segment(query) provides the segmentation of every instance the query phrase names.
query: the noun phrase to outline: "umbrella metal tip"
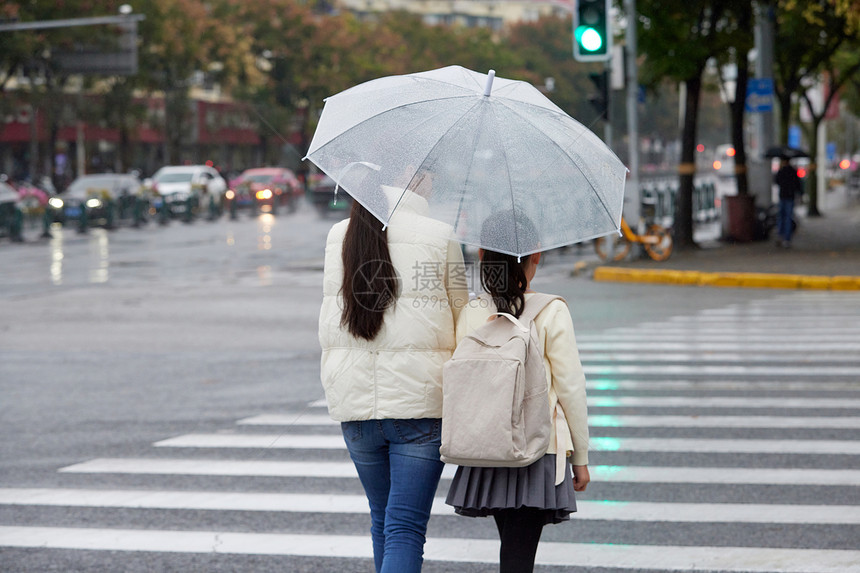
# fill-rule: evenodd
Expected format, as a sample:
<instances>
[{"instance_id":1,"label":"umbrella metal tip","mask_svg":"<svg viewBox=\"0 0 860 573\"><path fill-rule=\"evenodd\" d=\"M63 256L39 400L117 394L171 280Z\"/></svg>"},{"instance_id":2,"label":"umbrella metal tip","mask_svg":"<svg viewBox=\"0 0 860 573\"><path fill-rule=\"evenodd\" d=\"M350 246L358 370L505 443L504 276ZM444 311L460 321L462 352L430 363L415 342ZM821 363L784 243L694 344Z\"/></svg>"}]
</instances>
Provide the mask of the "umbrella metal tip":
<instances>
[{"instance_id":1,"label":"umbrella metal tip","mask_svg":"<svg viewBox=\"0 0 860 573\"><path fill-rule=\"evenodd\" d=\"M491 95L492 86L495 75L495 70L490 69L487 76L487 80L483 96L488 97Z\"/></svg>"}]
</instances>

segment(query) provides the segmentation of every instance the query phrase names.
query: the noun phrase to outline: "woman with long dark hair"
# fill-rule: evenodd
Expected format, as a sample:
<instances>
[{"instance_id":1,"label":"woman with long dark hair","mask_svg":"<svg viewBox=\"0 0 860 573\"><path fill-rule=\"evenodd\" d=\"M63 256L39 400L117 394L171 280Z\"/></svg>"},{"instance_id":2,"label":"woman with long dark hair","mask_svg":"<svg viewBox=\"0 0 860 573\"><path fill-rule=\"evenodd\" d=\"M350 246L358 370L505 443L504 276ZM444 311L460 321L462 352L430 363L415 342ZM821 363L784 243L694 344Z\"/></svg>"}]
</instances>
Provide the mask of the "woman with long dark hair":
<instances>
[{"instance_id":1,"label":"woman with long dark hair","mask_svg":"<svg viewBox=\"0 0 860 573\"><path fill-rule=\"evenodd\" d=\"M472 517L493 516L500 536L500 573L528 573L533 571L536 553L543 527L547 524L564 522L575 509L575 491L584 491L590 479L588 469L588 436L585 376L580 362L570 313L564 301L558 299L549 303L534 319L540 345L543 349L549 396L548 407L553 414L552 440L545 455L529 466L516 468L496 467L458 467L446 500L458 514ZM481 282L486 293L471 302L461 311L457 324L458 341L483 324L497 311L520 317L532 295L531 283L541 257L540 252L520 257L482 249L479 253ZM482 228L482 244L491 244L494 239L515 238L523 251L536 250L540 245L538 233L529 220L509 210L490 217Z\"/></svg>"},{"instance_id":2,"label":"woman with long dark hair","mask_svg":"<svg viewBox=\"0 0 860 573\"><path fill-rule=\"evenodd\" d=\"M344 438L369 502L374 559L377 573L411 573L421 571L426 528L443 465L440 458L442 398L441 385L442 364L450 358L455 345L454 327L459 311L468 300L462 254L451 227L426 217L427 201L409 191L387 189L389 205L399 205L386 229L364 206L354 201L349 219L336 224L329 233L325 252L324 297L318 326L322 349L321 375L330 415L341 423Z\"/></svg>"}]
</instances>

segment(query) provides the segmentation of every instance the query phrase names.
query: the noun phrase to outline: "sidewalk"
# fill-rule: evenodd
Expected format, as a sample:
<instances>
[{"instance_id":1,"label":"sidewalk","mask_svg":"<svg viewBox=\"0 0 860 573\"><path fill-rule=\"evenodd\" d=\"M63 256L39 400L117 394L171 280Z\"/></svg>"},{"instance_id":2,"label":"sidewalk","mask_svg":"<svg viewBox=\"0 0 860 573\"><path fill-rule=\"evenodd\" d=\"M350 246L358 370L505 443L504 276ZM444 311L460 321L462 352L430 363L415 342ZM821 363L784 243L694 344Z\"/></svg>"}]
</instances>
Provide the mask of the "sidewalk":
<instances>
[{"instance_id":1,"label":"sidewalk","mask_svg":"<svg viewBox=\"0 0 860 573\"><path fill-rule=\"evenodd\" d=\"M826 193L820 202L821 217L809 218L802 209L798 209L798 229L793 239L791 248L777 247L775 232L768 241L746 243L702 242L699 250L675 252L666 262L656 262L646 258L614 264L602 263L594 269L594 280L605 281L661 283L710 286L765 288L802 288L844 290L860 290L860 200L856 195L850 196L843 187Z\"/></svg>"}]
</instances>

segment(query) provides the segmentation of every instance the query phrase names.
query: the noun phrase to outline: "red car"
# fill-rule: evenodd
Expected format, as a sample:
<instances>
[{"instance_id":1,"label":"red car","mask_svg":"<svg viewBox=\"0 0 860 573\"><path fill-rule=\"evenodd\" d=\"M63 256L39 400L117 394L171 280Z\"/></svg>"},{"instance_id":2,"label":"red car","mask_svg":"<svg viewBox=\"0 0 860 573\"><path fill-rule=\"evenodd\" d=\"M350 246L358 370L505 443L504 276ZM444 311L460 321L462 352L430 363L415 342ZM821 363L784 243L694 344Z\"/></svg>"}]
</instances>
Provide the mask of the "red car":
<instances>
[{"instance_id":1,"label":"red car","mask_svg":"<svg viewBox=\"0 0 860 573\"><path fill-rule=\"evenodd\" d=\"M303 187L291 169L274 167L247 169L238 178L231 180L227 196L228 201L237 201L237 206L251 206L255 211L276 212L279 207L286 206L289 212L295 211L301 198L304 194Z\"/></svg>"}]
</instances>

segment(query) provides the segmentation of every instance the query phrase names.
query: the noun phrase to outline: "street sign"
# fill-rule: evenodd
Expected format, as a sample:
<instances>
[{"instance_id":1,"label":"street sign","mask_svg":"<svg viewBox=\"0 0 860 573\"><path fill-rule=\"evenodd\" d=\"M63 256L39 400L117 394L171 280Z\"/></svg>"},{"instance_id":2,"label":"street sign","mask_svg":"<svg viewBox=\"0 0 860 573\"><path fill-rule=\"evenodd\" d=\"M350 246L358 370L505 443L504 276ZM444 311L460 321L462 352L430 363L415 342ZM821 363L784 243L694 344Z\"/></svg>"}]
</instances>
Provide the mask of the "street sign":
<instances>
[{"instance_id":1,"label":"street sign","mask_svg":"<svg viewBox=\"0 0 860 573\"><path fill-rule=\"evenodd\" d=\"M105 46L98 42L103 40L96 33L93 44L83 44L52 50L51 59L67 74L133 75L138 72L137 35L137 22L144 20L145 16L123 12L118 16L108 16L25 22L8 22L0 23L0 32L49 29L102 25L116 25L120 33L116 39L116 44L112 46Z\"/></svg>"},{"instance_id":2,"label":"street sign","mask_svg":"<svg viewBox=\"0 0 860 573\"><path fill-rule=\"evenodd\" d=\"M796 125L790 125L788 131L788 146L795 148L801 148L801 138L802 134L800 126Z\"/></svg>"},{"instance_id":3,"label":"street sign","mask_svg":"<svg viewBox=\"0 0 860 573\"><path fill-rule=\"evenodd\" d=\"M750 79L747 86L747 90L745 102L745 110L750 113L759 113L772 111L773 107L773 97L774 91L773 86L773 82L771 78L757 78Z\"/></svg>"}]
</instances>

